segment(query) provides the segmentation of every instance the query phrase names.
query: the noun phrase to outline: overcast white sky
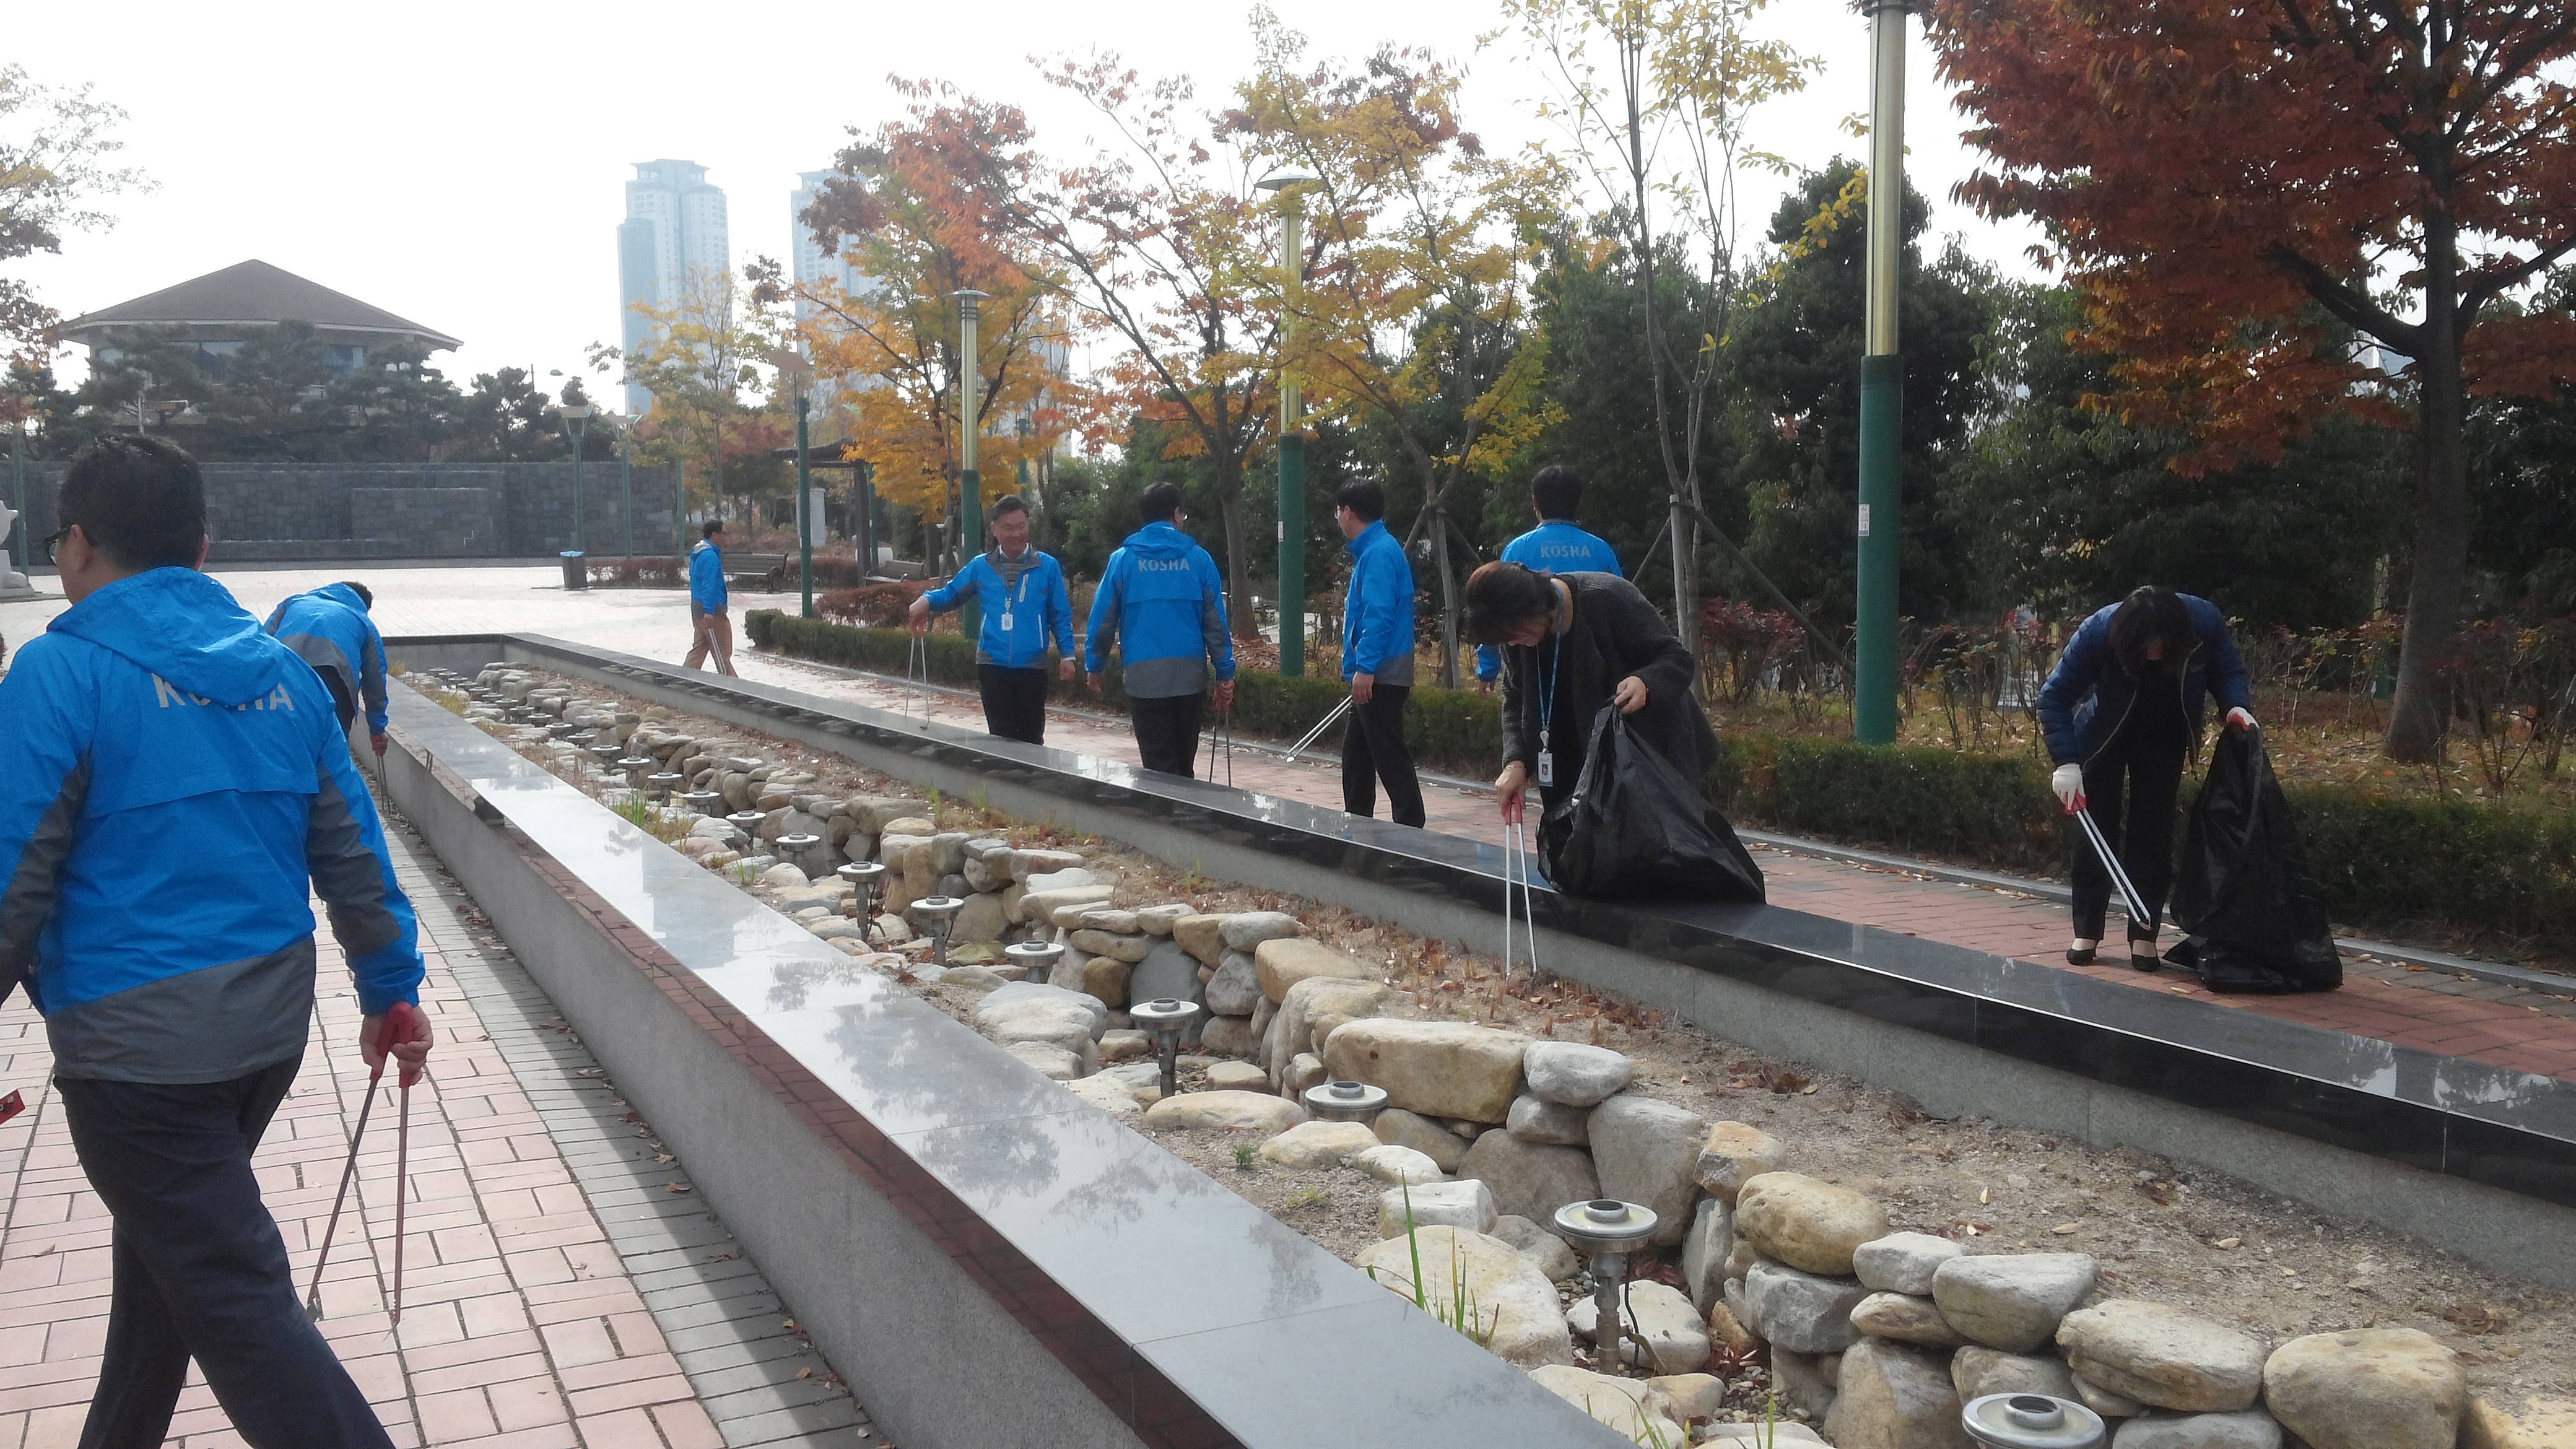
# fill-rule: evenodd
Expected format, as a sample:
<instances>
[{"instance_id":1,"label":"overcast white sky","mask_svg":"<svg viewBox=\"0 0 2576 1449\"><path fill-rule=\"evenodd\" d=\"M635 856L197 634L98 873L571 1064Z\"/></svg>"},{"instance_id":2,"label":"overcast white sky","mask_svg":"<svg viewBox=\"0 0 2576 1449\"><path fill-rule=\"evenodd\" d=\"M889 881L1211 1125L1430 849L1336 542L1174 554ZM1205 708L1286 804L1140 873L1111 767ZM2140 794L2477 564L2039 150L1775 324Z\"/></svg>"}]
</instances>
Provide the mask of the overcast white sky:
<instances>
[{"instance_id":1,"label":"overcast white sky","mask_svg":"<svg viewBox=\"0 0 2576 1449\"><path fill-rule=\"evenodd\" d=\"M727 193L735 263L787 253L794 172L825 167L850 126L868 129L901 113L887 75L941 78L1025 108L1051 154L1087 152L1088 116L1038 79L1025 57L1112 49L1145 73L1187 72L1213 106L1252 65L1247 10L1177 0L776 7L734 12L637 0L616 8L489 3L383 7L262 0L226 6L133 0L108 8L19 5L8 22L9 53L41 84L95 84L97 96L129 110L122 161L146 171L159 190L107 199L118 226L67 238L63 254L9 263L68 317L255 256L464 340L438 362L457 381L507 365L577 370L585 344L617 335L614 235L633 163L666 156L698 161ZM1473 37L1502 23L1493 0L1311 0L1287 9L1318 55L1361 56L1383 42L1429 46L1468 65L1467 122L1497 148L1552 133L1532 113L1544 84L1511 41L1475 55ZM1829 65L1807 92L1762 113L1755 143L1811 166L1859 147L1837 124L1867 106L1866 23L1837 0L1779 0L1767 23ZM1990 227L1946 199L1974 162L1918 37L1909 74L1911 178L1933 200L1935 232L1964 232L1972 250L2018 274L2029 233ZM1748 175L1744 201L1755 230L1777 199L1778 183Z\"/></svg>"}]
</instances>

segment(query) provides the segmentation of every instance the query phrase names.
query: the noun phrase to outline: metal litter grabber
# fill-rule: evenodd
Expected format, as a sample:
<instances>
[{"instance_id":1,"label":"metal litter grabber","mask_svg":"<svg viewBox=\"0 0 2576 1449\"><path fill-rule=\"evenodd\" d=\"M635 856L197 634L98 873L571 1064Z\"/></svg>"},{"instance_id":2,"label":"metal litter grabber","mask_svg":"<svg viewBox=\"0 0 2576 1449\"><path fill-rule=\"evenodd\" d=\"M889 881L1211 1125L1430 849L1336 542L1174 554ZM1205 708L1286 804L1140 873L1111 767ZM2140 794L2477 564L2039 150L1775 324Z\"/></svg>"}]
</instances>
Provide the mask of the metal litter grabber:
<instances>
[{"instance_id":1,"label":"metal litter grabber","mask_svg":"<svg viewBox=\"0 0 2576 1449\"><path fill-rule=\"evenodd\" d=\"M906 685L918 694L922 712L922 727L926 730L931 717L931 705L926 636L914 633L910 640L907 663ZM903 714L907 720L911 717L908 703Z\"/></svg>"},{"instance_id":2,"label":"metal litter grabber","mask_svg":"<svg viewBox=\"0 0 2576 1449\"><path fill-rule=\"evenodd\" d=\"M1504 823L1503 846L1505 869L1505 935L1503 951L1503 976L1508 982L1514 962L1514 899L1516 886L1525 925L1525 936L1531 974L1534 981L1539 971L1535 934L1534 898L1527 852L1526 826L1522 820L1509 820Z\"/></svg>"},{"instance_id":3,"label":"metal litter grabber","mask_svg":"<svg viewBox=\"0 0 2576 1449\"><path fill-rule=\"evenodd\" d=\"M1209 773L1206 778L1212 783L1216 782L1219 754L1223 757L1225 783L1230 789L1233 785L1232 758L1234 743L1234 730L1230 708L1221 712L1206 733Z\"/></svg>"},{"instance_id":4,"label":"metal litter grabber","mask_svg":"<svg viewBox=\"0 0 2576 1449\"><path fill-rule=\"evenodd\" d=\"M401 1319L405 1241L405 1218L408 1194L407 1149L410 1092L424 1070L419 1064L403 1063L399 1069L400 1109L398 1119L395 1219L395 1239L390 1321L397 1326ZM398 1001L387 1012L386 1042L409 1039L410 1018L414 1008Z\"/></svg>"},{"instance_id":5,"label":"metal litter grabber","mask_svg":"<svg viewBox=\"0 0 2576 1449\"><path fill-rule=\"evenodd\" d=\"M314 1272L306 1306L308 1320L318 1322L324 1317L319 1297L319 1289L327 1259L356 1169L358 1154L389 1053L382 1055L371 1070L368 1089L362 1101L361 1113L351 1137L350 1148ZM387 1013L384 1034L388 1043L395 1038L396 1012L404 1013L406 1025L409 1006L397 1002Z\"/></svg>"},{"instance_id":6,"label":"metal litter grabber","mask_svg":"<svg viewBox=\"0 0 2576 1449\"><path fill-rule=\"evenodd\" d=\"M1352 707L1352 699L1346 694L1331 712L1290 748L1289 753L1291 757L1304 752L1336 722L1342 718Z\"/></svg>"},{"instance_id":7,"label":"metal litter grabber","mask_svg":"<svg viewBox=\"0 0 2576 1449\"><path fill-rule=\"evenodd\" d=\"M2079 809L2072 812L2115 886L2133 923L2145 923L2151 919L2151 914L2108 841L2088 811Z\"/></svg>"}]
</instances>

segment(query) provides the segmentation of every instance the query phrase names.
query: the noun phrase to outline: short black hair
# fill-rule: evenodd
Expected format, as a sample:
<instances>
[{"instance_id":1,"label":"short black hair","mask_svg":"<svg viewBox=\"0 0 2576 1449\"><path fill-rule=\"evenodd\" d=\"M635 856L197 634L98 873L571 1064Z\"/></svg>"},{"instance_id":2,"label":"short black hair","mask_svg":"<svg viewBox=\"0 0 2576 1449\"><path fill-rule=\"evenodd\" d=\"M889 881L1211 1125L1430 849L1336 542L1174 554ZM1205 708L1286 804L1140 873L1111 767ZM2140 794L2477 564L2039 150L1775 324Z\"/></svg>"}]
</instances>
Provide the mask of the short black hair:
<instances>
[{"instance_id":1,"label":"short black hair","mask_svg":"<svg viewBox=\"0 0 2576 1449\"><path fill-rule=\"evenodd\" d=\"M371 612L373 599L372 591L362 582L351 580L343 580L340 585L357 594L363 607Z\"/></svg>"},{"instance_id":2,"label":"short black hair","mask_svg":"<svg viewBox=\"0 0 2576 1449\"><path fill-rule=\"evenodd\" d=\"M1578 517L1584 483L1580 474L1569 465L1553 464L1539 470L1531 479L1530 496L1536 511L1542 519L1572 521Z\"/></svg>"},{"instance_id":3,"label":"short black hair","mask_svg":"<svg viewBox=\"0 0 2576 1449\"><path fill-rule=\"evenodd\" d=\"M1385 511L1385 497L1383 487L1375 481L1363 478L1351 480L1340 485L1335 492L1336 507L1347 507L1364 520L1370 522L1382 521Z\"/></svg>"},{"instance_id":4,"label":"short black hair","mask_svg":"<svg viewBox=\"0 0 2576 1449\"><path fill-rule=\"evenodd\" d=\"M1482 565L1470 575L1465 588L1464 630L1478 645L1501 645L1513 629L1533 618L1552 616L1560 605L1550 582L1553 576L1515 562L1497 561Z\"/></svg>"},{"instance_id":5,"label":"short black hair","mask_svg":"<svg viewBox=\"0 0 2576 1449\"><path fill-rule=\"evenodd\" d=\"M1181 485L1167 480L1154 483L1145 488L1139 500L1140 523L1149 524L1171 520L1184 504L1185 498Z\"/></svg>"},{"instance_id":6,"label":"short black hair","mask_svg":"<svg viewBox=\"0 0 2576 1449\"><path fill-rule=\"evenodd\" d=\"M1028 510L1024 501L1018 494L1004 494L987 509L987 521L992 522L1007 514L1016 512L1025 514Z\"/></svg>"},{"instance_id":7,"label":"short black hair","mask_svg":"<svg viewBox=\"0 0 2576 1449\"><path fill-rule=\"evenodd\" d=\"M174 444L141 434L110 434L80 449L63 477L58 496L57 525L79 525L90 542L116 567L137 571L163 567L194 567L200 562L208 533L202 473L194 460Z\"/></svg>"},{"instance_id":8,"label":"short black hair","mask_svg":"<svg viewBox=\"0 0 2576 1449\"><path fill-rule=\"evenodd\" d=\"M707 539L724 530L726 526L723 519L714 519L705 524L702 529L702 539Z\"/></svg>"},{"instance_id":9,"label":"short black hair","mask_svg":"<svg viewBox=\"0 0 2576 1449\"><path fill-rule=\"evenodd\" d=\"M2134 678L2144 678L2151 670L2178 673L2195 640L2191 617L2179 594L2169 588L2149 585L2134 589L2114 611L2109 627L2109 643L2121 667ZM2150 640L2164 640L2163 660L2150 662L2145 655Z\"/></svg>"}]
</instances>

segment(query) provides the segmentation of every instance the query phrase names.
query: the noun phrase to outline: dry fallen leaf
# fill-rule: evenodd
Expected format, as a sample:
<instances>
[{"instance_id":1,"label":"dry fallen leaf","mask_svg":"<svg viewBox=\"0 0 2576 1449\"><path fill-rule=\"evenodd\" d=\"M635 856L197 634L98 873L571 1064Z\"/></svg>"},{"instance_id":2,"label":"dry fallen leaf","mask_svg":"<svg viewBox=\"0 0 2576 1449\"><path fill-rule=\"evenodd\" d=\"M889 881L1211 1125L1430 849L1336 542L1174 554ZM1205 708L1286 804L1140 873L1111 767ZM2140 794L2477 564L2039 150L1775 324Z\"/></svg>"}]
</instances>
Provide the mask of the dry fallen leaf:
<instances>
[{"instance_id":1,"label":"dry fallen leaf","mask_svg":"<svg viewBox=\"0 0 2576 1449\"><path fill-rule=\"evenodd\" d=\"M1818 1089L1818 1084L1811 1084L1801 1088L1801 1094L1814 1094Z\"/></svg>"},{"instance_id":2,"label":"dry fallen leaf","mask_svg":"<svg viewBox=\"0 0 2576 1449\"><path fill-rule=\"evenodd\" d=\"M2224 1239L2217 1240L2213 1246L2222 1249L2233 1249L2241 1244L2242 1238L2232 1236Z\"/></svg>"},{"instance_id":3,"label":"dry fallen leaf","mask_svg":"<svg viewBox=\"0 0 2576 1449\"><path fill-rule=\"evenodd\" d=\"M687 1193L693 1190L689 1185L674 1181L667 1184L667 1191L673 1193Z\"/></svg>"},{"instance_id":4,"label":"dry fallen leaf","mask_svg":"<svg viewBox=\"0 0 2576 1449\"><path fill-rule=\"evenodd\" d=\"M2055 1226L2051 1230L2052 1234L2067 1235L2078 1232L2080 1227L2079 1223L2070 1222Z\"/></svg>"},{"instance_id":5,"label":"dry fallen leaf","mask_svg":"<svg viewBox=\"0 0 2576 1449\"><path fill-rule=\"evenodd\" d=\"M1992 1200L1990 1188L1981 1187L1978 1197L1980 1204L1990 1204Z\"/></svg>"},{"instance_id":6,"label":"dry fallen leaf","mask_svg":"<svg viewBox=\"0 0 2576 1449\"><path fill-rule=\"evenodd\" d=\"M813 1371L810 1366L800 1370L796 1377L800 1380L805 1379L811 1376Z\"/></svg>"}]
</instances>

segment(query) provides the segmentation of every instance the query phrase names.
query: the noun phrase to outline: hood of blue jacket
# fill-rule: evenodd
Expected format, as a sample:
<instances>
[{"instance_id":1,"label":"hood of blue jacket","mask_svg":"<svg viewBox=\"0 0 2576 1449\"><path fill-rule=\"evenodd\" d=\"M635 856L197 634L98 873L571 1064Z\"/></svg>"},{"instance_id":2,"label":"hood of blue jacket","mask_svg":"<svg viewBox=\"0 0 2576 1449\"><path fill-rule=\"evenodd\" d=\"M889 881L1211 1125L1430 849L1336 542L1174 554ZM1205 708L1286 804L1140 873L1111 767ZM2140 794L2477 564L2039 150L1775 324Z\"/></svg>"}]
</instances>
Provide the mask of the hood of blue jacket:
<instances>
[{"instance_id":1,"label":"hood of blue jacket","mask_svg":"<svg viewBox=\"0 0 2576 1449\"><path fill-rule=\"evenodd\" d=\"M48 630L92 643L124 658L173 685L227 707L248 704L276 688L292 655L268 636L260 624L220 583L193 569L164 566L104 586L52 621Z\"/></svg>"},{"instance_id":2,"label":"hood of blue jacket","mask_svg":"<svg viewBox=\"0 0 2576 1449\"><path fill-rule=\"evenodd\" d=\"M330 600L362 615L370 612L367 605L356 592L344 583L333 583L307 592L308 596Z\"/></svg>"},{"instance_id":3,"label":"hood of blue jacket","mask_svg":"<svg viewBox=\"0 0 2576 1449\"><path fill-rule=\"evenodd\" d=\"M1185 557L1199 545L1188 534L1169 522L1158 522L1145 526L1125 539L1122 546L1144 557L1166 559Z\"/></svg>"}]
</instances>

